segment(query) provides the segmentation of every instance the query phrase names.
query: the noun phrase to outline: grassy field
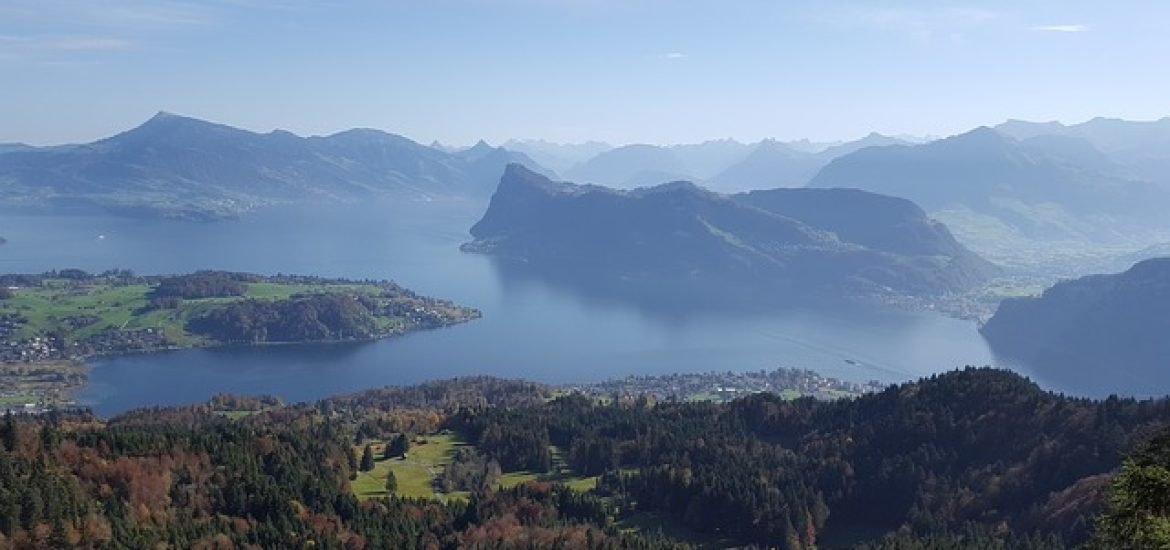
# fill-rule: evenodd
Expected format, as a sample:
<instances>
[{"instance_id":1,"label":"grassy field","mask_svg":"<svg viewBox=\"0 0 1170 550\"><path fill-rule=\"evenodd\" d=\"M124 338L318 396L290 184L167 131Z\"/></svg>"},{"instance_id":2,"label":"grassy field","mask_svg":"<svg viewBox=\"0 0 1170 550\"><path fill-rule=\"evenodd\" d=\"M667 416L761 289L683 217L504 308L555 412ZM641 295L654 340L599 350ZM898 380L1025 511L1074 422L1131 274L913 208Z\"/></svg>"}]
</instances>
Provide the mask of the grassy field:
<instances>
[{"instance_id":1,"label":"grassy field","mask_svg":"<svg viewBox=\"0 0 1170 550\"><path fill-rule=\"evenodd\" d=\"M398 482L398 495L412 498L467 499L467 492L458 492L446 494L435 493L434 480L450 462L457 449L469 445L453 433L426 436L426 444L413 443L406 459L381 459L384 441L368 441L372 446L375 457L375 466L373 470L359 473L356 479L351 482L351 487L359 499L377 498L387 496L384 486L388 470L394 472ZM499 481L499 486L507 488L531 481L546 481L564 484L576 490L585 491L595 489L598 477L584 477L571 475L557 448L553 448L554 462L561 474L539 474L531 472L513 472L504 474ZM354 447L354 451L359 458L364 449L364 445Z\"/></svg>"},{"instance_id":2,"label":"grassy field","mask_svg":"<svg viewBox=\"0 0 1170 550\"><path fill-rule=\"evenodd\" d=\"M1042 284L1026 283L994 282L987 286L985 290L988 295L1000 298L1038 296L1048 287Z\"/></svg>"},{"instance_id":3,"label":"grassy field","mask_svg":"<svg viewBox=\"0 0 1170 550\"><path fill-rule=\"evenodd\" d=\"M578 476L572 473L565 460L560 448L553 445L552 449L554 473L518 472L510 472L503 475L500 480L500 485L507 488L531 481L543 481L563 484L575 490L582 491L588 491L596 488L599 476Z\"/></svg>"},{"instance_id":4,"label":"grassy field","mask_svg":"<svg viewBox=\"0 0 1170 550\"><path fill-rule=\"evenodd\" d=\"M359 472L358 477L350 483L356 495L361 499L383 497L387 495L384 488L387 472L393 470L398 482L398 495L407 497L428 498L466 498L466 493L436 494L433 481L436 477L450 461L457 448L468 445L454 435L433 435L425 437L426 444L413 443L406 459L381 459L384 442L371 442L376 459L374 469L367 472ZM360 458L364 446L355 446L354 450Z\"/></svg>"},{"instance_id":5,"label":"grassy field","mask_svg":"<svg viewBox=\"0 0 1170 550\"><path fill-rule=\"evenodd\" d=\"M6 396L0 396L0 406L7 405L22 405L28 403L37 403L40 397L33 395L8 395Z\"/></svg>"},{"instance_id":6,"label":"grassy field","mask_svg":"<svg viewBox=\"0 0 1170 550\"><path fill-rule=\"evenodd\" d=\"M97 319L93 324L68 331L72 339L79 340L107 330L132 330L149 328L160 330L180 346L199 345L202 340L184 330L188 321L224 304L246 298L267 299L285 299L300 293L323 292L361 292L376 293L380 290L374 285L346 284L281 284L264 282L248 283L244 297L192 299L183 300L178 308L144 311L152 287L145 284L118 286L98 280L71 287L67 286L64 281L46 281L45 287L16 289L13 297L0 303L0 313L16 313L29 320L15 337L28 338L62 326L68 317L91 316ZM380 323L394 323L393 319L377 318Z\"/></svg>"},{"instance_id":7,"label":"grassy field","mask_svg":"<svg viewBox=\"0 0 1170 550\"><path fill-rule=\"evenodd\" d=\"M342 291L349 292L364 292L373 294L379 291L377 287L369 285L353 284L320 285L300 284L282 284L262 282L247 284L247 296L252 298L267 299L287 299L294 295L303 293L318 292L325 290L336 292Z\"/></svg>"}]
</instances>

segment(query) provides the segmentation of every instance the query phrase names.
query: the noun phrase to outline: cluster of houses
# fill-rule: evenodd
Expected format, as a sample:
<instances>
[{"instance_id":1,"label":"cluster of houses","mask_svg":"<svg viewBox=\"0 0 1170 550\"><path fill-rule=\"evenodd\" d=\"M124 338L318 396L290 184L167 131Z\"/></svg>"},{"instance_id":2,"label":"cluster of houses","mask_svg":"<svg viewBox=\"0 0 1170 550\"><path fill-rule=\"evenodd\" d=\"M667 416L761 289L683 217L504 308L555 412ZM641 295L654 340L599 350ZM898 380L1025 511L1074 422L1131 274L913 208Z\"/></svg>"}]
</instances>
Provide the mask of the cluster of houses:
<instances>
[{"instance_id":1,"label":"cluster of houses","mask_svg":"<svg viewBox=\"0 0 1170 550\"><path fill-rule=\"evenodd\" d=\"M94 355L103 355L149 351L167 348L172 344L161 330L147 328L135 330L111 330L99 332L84 339L66 345L56 339L40 336L21 339L11 339L6 337L16 333L0 334L0 363L29 363L72 359Z\"/></svg>"},{"instance_id":2,"label":"cluster of houses","mask_svg":"<svg viewBox=\"0 0 1170 550\"><path fill-rule=\"evenodd\" d=\"M380 314L386 316L403 318L408 321L407 325L412 329L421 328L437 328L451 325L465 320L469 317L474 318L478 316L478 312L469 312L465 315L447 313L426 304L421 305L404 301L392 301L383 308ZM404 326L396 328L395 333L405 332L408 328Z\"/></svg>"},{"instance_id":3,"label":"cluster of houses","mask_svg":"<svg viewBox=\"0 0 1170 550\"><path fill-rule=\"evenodd\" d=\"M648 395L665 400L691 400L696 399L725 401L752 394L765 392L814 397L820 399L830 399L879 391L886 386L878 381L862 382L852 382L824 376L810 370L794 369L778 369L770 371L687 373L658 376L635 376L586 385L569 387L564 389L596 395L625 397L643 395Z\"/></svg>"},{"instance_id":4,"label":"cluster of houses","mask_svg":"<svg viewBox=\"0 0 1170 550\"><path fill-rule=\"evenodd\" d=\"M51 410L50 406L40 403L30 402L32 403L25 403L0 405L0 415L12 414L17 415L26 414L30 415L37 414L45 414Z\"/></svg>"},{"instance_id":5,"label":"cluster of houses","mask_svg":"<svg viewBox=\"0 0 1170 550\"><path fill-rule=\"evenodd\" d=\"M34 337L20 340L6 340L0 343L0 363L34 362L56 360L65 358L64 352L59 344L49 338L41 337Z\"/></svg>"},{"instance_id":6,"label":"cluster of houses","mask_svg":"<svg viewBox=\"0 0 1170 550\"><path fill-rule=\"evenodd\" d=\"M26 321L23 317L13 314L0 314L0 341L5 341L9 339L19 331Z\"/></svg>"},{"instance_id":7,"label":"cluster of houses","mask_svg":"<svg viewBox=\"0 0 1170 550\"><path fill-rule=\"evenodd\" d=\"M74 344L70 354L76 356L105 355L153 351L167 348L173 345L162 330L149 328L130 330L110 330L99 332Z\"/></svg>"}]
</instances>

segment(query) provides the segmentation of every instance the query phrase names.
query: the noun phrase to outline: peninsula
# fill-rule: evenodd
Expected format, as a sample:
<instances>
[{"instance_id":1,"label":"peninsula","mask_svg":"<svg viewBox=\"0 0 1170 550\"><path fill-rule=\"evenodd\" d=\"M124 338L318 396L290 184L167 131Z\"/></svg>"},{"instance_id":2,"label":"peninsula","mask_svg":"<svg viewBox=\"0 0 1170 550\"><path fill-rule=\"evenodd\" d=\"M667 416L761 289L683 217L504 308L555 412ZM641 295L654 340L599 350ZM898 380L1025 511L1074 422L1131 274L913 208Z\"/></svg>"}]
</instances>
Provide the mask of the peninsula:
<instances>
[{"instance_id":1,"label":"peninsula","mask_svg":"<svg viewBox=\"0 0 1170 550\"><path fill-rule=\"evenodd\" d=\"M0 400L25 403L57 402L86 380L82 363L87 357L225 345L373 340L465 322L480 317L480 312L448 301L421 296L391 281L360 281L284 275L272 276L212 271L173 276L138 276L128 271L111 271L94 275L74 268L32 275L0 275Z\"/></svg>"}]
</instances>

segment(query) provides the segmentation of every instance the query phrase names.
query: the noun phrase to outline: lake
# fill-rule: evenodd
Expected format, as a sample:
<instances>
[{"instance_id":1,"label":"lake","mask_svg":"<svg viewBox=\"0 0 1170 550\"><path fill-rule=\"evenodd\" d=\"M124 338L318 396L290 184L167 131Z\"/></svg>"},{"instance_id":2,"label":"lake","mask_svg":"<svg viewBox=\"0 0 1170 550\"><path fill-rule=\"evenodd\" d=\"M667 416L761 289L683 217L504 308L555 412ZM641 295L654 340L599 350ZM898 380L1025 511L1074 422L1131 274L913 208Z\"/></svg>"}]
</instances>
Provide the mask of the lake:
<instances>
[{"instance_id":1,"label":"lake","mask_svg":"<svg viewBox=\"0 0 1170 550\"><path fill-rule=\"evenodd\" d=\"M89 387L79 398L105 416L136 407L198 402L218 392L279 395L294 402L386 385L408 384L438 378L483 374L556 383L587 382L632 374L767 369L782 367L810 368L845 380L897 382L966 365L987 365L995 362L974 323L927 313L912 313L866 308L797 308L782 310L711 309L690 307L689 300L630 300L591 288L588 281L567 282L514 269L491 258L458 251L485 205L462 202L375 204L263 211L236 221L193 222L95 217L2 216L0 234L10 242L0 247L0 272L37 272L74 266L91 271L125 267L141 274L177 273L208 269L394 280L418 292L481 309L483 319L459 326L369 343L290 345L193 350L95 359Z\"/></svg>"}]
</instances>

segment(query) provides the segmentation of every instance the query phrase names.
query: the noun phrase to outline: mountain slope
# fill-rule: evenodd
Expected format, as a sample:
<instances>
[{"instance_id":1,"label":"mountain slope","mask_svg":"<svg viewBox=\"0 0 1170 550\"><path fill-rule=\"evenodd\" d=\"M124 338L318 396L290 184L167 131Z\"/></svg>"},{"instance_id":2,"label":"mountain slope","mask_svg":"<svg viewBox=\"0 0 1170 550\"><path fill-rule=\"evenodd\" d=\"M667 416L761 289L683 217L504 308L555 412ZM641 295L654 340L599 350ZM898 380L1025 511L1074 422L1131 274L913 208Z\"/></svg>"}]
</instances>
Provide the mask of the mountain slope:
<instances>
[{"instance_id":1,"label":"mountain slope","mask_svg":"<svg viewBox=\"0 0 1170 550\"><path fill-rule=\"evenodd\" d=\"M1083 141L1034 138L1019 142L988 128L980 128L964 134L918 146L869 147L841 157L828 164L808 185L817 188L851 187L879 193L905 197L917 203L953 228L962 239L984 253L1008 237L980 234L985 225L1001 226L1012 237L1031 239L1072 239L1085 241L1110 242L1130 239L1135 230L1145 230L1164 224L1163 209L1170 204L1170 192L1156 185L1130 179L1116 172L1109 161Z\"/></svg>"},{"instance_id":2,"label":"mountain slope","mask_svg":"<svg viewBox=\"0 0 1170 550\"><path fill-rule=\"evenodd\" d=\"M486 146L458 153L449 153L421 145L403 137L368 129L351 130L328 136L303 138L282 130L261 134L161 112L139 127L90 144L62 148L24 149L0 154L0 187L4 192L3 206L55 209L69 207L184 217L215 217L237 215L262 205L315 200L352 200L381 195L409 197L459 196L486 197L507 163L518 162L540 169L528 157Z\"/></svg>"},{"instance_id":3,"label":"mountain slope","mask_svg":"<svg viewBox=\"0 0 1170 550\"><path fill-rule=\"evenodd\" d=\"M710 179L712 187L721 191L729 192L744 191L754 189L769 189L779 187L799 187L804 185L825 163L818 154L806 153L774 140L764 140L757 145L754 150L741 161L730 166Z\"/></svg>"},{"instance_id":4,"label":"mountain slope","mask_svg":"<svg viewBox=\"0 0 1170 550\"><path fill-rule=\"evenodd\" d=\"M861 139L836 145L814 152L801 148L799 143L784 143L773 140L765 140L756 145L752 152L740 161L730 165L710 179L708 183L715 189L725 192L734 192L781 187L802 187L833 159L869 147L904 144L902 140L873 133Z\"/></svg>"},{"instance_id":5,"label":"mountain slope","mask_svg":"<svg viewBox=\"0 0 1170 550\"><path fill-rule=\"evenodd\" d=\"M705 141L701 143L676 145L669 147L681 160L688 173L693 175L697 180L707 180L734 164L740 162L753 152L755 145L742 143L731 139Z\"/></svg>"},{"instance_id":6,"label":"mountain slope","mask_svg":"<svg viewBox=\"0 0 1170 550\"><path fill-rule=\"evenodd\" d=\"M1005 300L981 331L997 353L1023 361L1038 373L1065 389L1100 395L1115 392L1143 395L1163 395L1170 392L1170 341L1165 336L1170 333L1170 257L1142 261L1122 274L1089 276L1056 284L1038 297Z\"/></svg>"},{"instance_id":7,"label":"mountain slope","mask_svg":"<svg viewBox=\"0 0 1170 550\"><path fill-rule=\"evenodd\" d=\"M960 290L987 278L996 269L963 248L908 201L849 191L799 190L789 200L785 190L729 198L706 191L687 181L627 191L554 182L515 164L506 171L485 215L470 231L476 239L465 250L486 252L535 264L591 273L601 278L617 279L636 285L742 285L744 293L781 298L799 290L813 290L840 295L931 295ZM840 201L851 201L857 206L852 212L861 219L848 220L849 214L826 212ZM864 234L887 235L894 242L914 235L914 242L891 243Z\"/></svg>"},{"instance_id":8,"label":"mountain slope","mask_svg":"<svg viewBox=\"0 0 1170 550\"><path fill-rule=\"evenodd\" d=\"M1011 120L996 127L998 131L1018 139L1024 139L1040 136L1059 136L1083 139L1129 170L1135 177L1161 183L1170 183L1170 117L1154 121L1130 121L1098 117L1080 124L1067 125L1057 122L1039 123Z\"/></svg>"},{"instance_id":9,"label":"mountain slope","mask_svg":"<svg viewBox=\"0 0 1170 550\"><path fill-rule=\"evenodd\" d=\"M565 176L573 180L615 187L630 188L679 179L689 179L691 176L680 157L670 148L643 144L634 144L615 148L600 154L566 171Z\"/></svg>"},{"instance_id":10,"label":"mountain slope","mask_svg":"<svg viewBox=\"0 0 1170 550\"><path fill-rule=\"evenodd\" d=\"M523 153L541 165L555 171L562 173L576 165L613 148L607 143L592 141L582 143L566 144L554 143L543 140L509 140L503 144L503 148L516 152Z\"/></svg>"}]
</instances>

